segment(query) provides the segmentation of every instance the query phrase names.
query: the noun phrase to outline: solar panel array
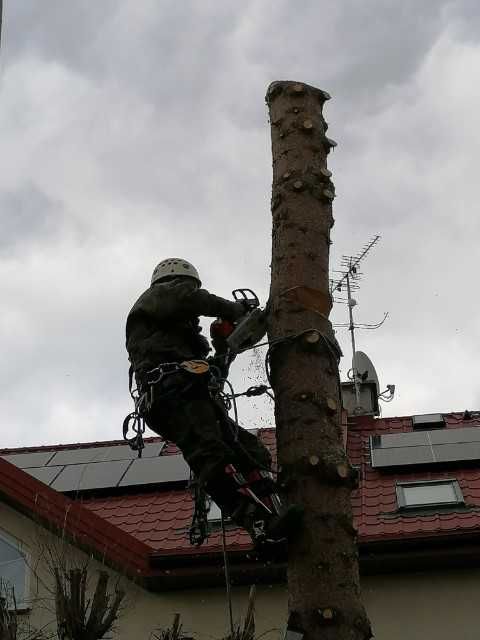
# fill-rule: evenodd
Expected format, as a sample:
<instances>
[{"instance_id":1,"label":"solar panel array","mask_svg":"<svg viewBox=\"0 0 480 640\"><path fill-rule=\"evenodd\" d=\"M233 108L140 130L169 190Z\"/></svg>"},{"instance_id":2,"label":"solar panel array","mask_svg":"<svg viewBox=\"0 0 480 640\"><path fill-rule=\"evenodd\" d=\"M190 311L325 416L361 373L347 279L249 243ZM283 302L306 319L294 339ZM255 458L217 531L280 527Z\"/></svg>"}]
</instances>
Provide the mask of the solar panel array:
<instances>
[{"instance_id":1,"label":"solar panel array","mask_svg":"<svg viewBox=\"0 0 480 640\"><path fill-rule=\"evenodd\" d=\"M135 487L175 482L186 482L190 475L189 468L182 455L161 456L165 442L146 443L141 459L128 445L93 446L70 449L50 450L12 454L5 454L0 457L14 464L42 482L61 492L87 491L87 490Z\"/></svg>"},{"instance_id":2,"label":"solar panel array","mask_svg":"<svg viewBox=\"0 0 480 640\"><path fill-rule=\"evenodd\" d=\"M371 437L371 458L372 466L376 468L382 468L443 463L461 461L473 461L480 460L480 427L466 427L460 428L439 430L439 429L396 434L377 435Z\"/></svg>"}]
</instances>

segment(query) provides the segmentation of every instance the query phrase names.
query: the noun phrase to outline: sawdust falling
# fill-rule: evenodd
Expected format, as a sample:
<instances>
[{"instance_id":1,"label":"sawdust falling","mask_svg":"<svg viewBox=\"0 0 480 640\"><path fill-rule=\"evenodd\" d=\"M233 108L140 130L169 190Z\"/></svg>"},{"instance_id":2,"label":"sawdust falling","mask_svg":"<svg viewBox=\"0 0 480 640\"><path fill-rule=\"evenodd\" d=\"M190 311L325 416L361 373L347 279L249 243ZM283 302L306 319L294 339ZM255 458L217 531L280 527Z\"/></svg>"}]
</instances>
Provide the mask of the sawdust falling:
<instances>
[{"instance_id":1,"label":"sawdust falling","mask_svg":"<svg viewBox=\"0 0 480 640\"><path fill-rule=\"evenodd\" d=\"M247 398L239 398L238 403L240 423L247 429L262 428L271 428L275 426L273 412L273 401L266 395ZM265 368L265 363L266 347L256 347L244 355L244 360L241 367L242 391L252 386L268 384Z\"/></svg>"}]
</instances>

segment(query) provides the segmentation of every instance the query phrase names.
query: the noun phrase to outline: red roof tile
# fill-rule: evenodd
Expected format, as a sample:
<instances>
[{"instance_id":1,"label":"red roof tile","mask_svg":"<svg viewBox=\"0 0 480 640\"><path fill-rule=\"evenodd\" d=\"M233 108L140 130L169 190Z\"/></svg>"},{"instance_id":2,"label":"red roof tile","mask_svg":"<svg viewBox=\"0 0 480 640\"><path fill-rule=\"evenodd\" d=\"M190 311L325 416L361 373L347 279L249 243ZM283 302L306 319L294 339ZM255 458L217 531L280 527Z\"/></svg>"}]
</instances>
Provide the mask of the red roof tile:
<instances>
[{"instance_id":1,"label":"red roof tile","mask_svg":"<svg viewBox=\"0 0 480 640\"><path fill-rule=\"evenodd\" d=\"M374 419L365 417L349 418L347 448L351 462L360 468L360 486L352 495L352 506L360 543L437 537L480 532L480 468L439 469L405 472L385 472L372 468L370 463L369 440L370 435L413 431L411 417ZM82 497L82 506L145 546L149 551L158 554L173 555L195 554L219 551L221 547L220 532L213 532L206 543L199 549L190 545L188 538L188 532L193 512L192 498L186 489L165 490L160 487L147 492L129 494L103 497ZM396 481L431 480L439 478L455 478L459 482L466 504L465 509L419 513L401 513L397 511ZM228 529L227 540L230 550L246 550L250 548L250 538L242 529ZM446 415L446 427L450 429L467 426L480 426L479 419L464 421L461 414ZM275 429L261 429L258 435L276 456ZM161 455L173 455L179 452L174 445L168 444Z\"/></svg>"},{"instance_id":2,"label":"red roof tile","mask_svg":"<svg viewBox=\"0 0 480 640\"><path fill-rule=\"evenodd\" d=\"M352 494L353 511L360 542L382 541L469 532L476 529L480 529L480 469L437 470L394 473L384 473L371 467L369 459L369 435L413 431L411 417L379 419L357 418L350 421L347 446L351 462L359 466L361 478L359 489ZM222 544L218 533L213 533L200 550L191 548L188 538L188 530L193 512L192 500L187 490L161 491L157 490L147 494L85 500L84 505L123 530L127 531L159 553L175 551L181 553L213 551ZM428 513L424 515L398 514L395 481L430 480L439 478L457 478L467 505L479 508L474 510L439 513ZM249 536L239 528L228 531L228 546L239 549L247 549L249 545ZM446 416L447 428L479 425L479 420L463 421L461 413ZM275 455L275 429L264 429L259 431L259 437ZM169 445L168 454L178 453L173 445Z\"/></svg>"},{"instance_id":3,"label":"red roof tile","mask_svg":"<svg viewBox=\"0 0 480 640\"><path fill-rule=\"evenodd\" d=\"M375 419L363 417L349 420L349 430L347 447L351 462L360 467L360 485L358 490L353 493L352 500L355 522L358 529L360 542L384 541L436 535L441 536L465 533L480 529L480 469L470 467L445 469L386 472L370 467L369 439L371 435L414 431L410 417ZM458 480L467 508L414 515L397 511L396 482L400 481L431 480L450 478ZM469 426L480 426L479 418L465 421L460 413L445 415L446 428L451 429Z\"/></svg>"}]
</instances>

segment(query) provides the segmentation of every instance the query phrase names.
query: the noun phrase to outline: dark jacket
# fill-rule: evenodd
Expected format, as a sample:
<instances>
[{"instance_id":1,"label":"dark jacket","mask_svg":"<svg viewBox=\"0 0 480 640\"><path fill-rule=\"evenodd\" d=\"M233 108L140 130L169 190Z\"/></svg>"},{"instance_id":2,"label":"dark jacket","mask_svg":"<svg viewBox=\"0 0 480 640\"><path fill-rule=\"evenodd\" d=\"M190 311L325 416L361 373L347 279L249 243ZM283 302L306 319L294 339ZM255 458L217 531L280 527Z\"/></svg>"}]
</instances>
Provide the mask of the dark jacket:
<instances>
[{"instance_id":1,"label":"dark jacket","mask_svg":"<svg viewBox=\"0 0 480 640\"><path fill-rule=\"evenodd\" d=\"M174 280L156 283L144 292L132 307L127 318L126 329L126 347L135 372L142 374L164 362L179 362L183 360L205 358L210 350L209 343L201 333L198 316L220 317L233 322L245 312L242 304L226 300L214 295L203 289L198 289L192 278L180 278Z\"/></svg>"}]
</instances>

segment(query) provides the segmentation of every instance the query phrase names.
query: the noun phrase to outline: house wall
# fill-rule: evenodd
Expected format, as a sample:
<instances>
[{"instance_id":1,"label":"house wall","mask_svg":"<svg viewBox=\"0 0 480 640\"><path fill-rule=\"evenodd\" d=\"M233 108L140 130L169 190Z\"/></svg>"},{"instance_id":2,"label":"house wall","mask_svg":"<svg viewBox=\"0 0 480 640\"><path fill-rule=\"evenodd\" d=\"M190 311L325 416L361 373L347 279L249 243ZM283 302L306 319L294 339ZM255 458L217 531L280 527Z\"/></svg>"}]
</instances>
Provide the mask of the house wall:
<instances>
[{"instance_id":1,"label":"house wall","mask_svg":"<svg viewBox=\"0 0 480 640\"><path fill-rule=\"evenodd\" d=\"M372 621L377 640L424 640L480 640L480 569L473 568L466 570L454 570L423 573L407 573L379 576L367 576L362 579L363 600Z\"/></svg>"},{"instance_id":2,"label":"house wall","mask_svg":"<svg viewBox=\"0 0 480 640\"><path fill-rule=\"evenodd\" d=\"M163 624L170 625L176 612L180 613L184 631L209 640L222 637L229 628L229 621L225 590L218 588L160 593L148 592L128 579L120 577L114 571L107 569L112 578L112 586L117 579L126 592L118 628L112 636L117 640L148 640L152 631ZM0 531L22 543L22 548L28 559L30 577L28 587L30 602L29 621L33 628L41 628L48 624L55 628L55 617L52 590L53 581L46 557L49 550L62 557L66 557L72 566L81 566L88 560L91 575L94 577L99 569L106 569L96 560L61 540L13 509L0 502ZM277 638L284 619L283 612L286 606L286 586L266 586L258 588L257 606L262 615L257 624L259 633L276 628L276 633L269 636ZM248 588L233 588L233 598L235 611L238 616L244 613L248 597Z\"/></svg>"},{"instance_id":3,"label":"house wall","mask_svg":"<svg viewBox=\"0 0 480 640\"><path fill-rule=\"evenodd\" d=\"M480 569L442 571L431 573L407 573L378 576L365 576L362 581L363 598L371 619L377 640L423 640L431 638L437 640L478 640L480 636ZM128 593L117 631L112 636L117 640L148 639L153 629L162 624L169 624L176 612L180 613L185 632L195 634L198 638L208 640L221 637L228 629L228 613L225 590L220 588L162 593L149 593L126 579L119 579ZM22 541L31 565L29 591L31 599L30 623L38 628L49 623L54 625L54 610L51 591L52 582L45 556L46 547L64 551L72 562L84 563L88 556L74 548L59 543L58 539L9 507L0 503L0 530ZM285 585L259 585L257 589L257 633L271 632L266 638L279 638L286 618L287 594ZM237 617L245 612L248 592L247 588L233 588L234 611ZM93 576L101 566L99 562L91 560L90 568ZM114 579L119 578L114 572L110 572Z\"/></svg>"}]
</instances>

